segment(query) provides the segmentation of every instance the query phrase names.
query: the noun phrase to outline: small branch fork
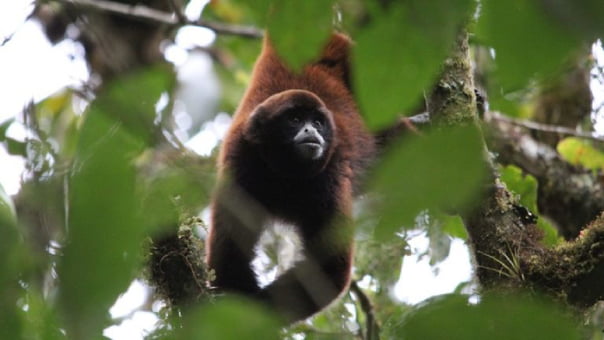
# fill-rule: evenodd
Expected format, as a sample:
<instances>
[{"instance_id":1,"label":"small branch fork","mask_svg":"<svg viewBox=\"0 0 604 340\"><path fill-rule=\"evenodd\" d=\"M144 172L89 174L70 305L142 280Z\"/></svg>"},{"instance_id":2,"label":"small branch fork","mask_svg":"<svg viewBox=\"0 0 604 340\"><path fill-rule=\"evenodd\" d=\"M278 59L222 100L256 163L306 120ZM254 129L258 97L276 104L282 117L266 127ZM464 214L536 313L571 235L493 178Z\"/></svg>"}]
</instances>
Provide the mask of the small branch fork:
<instances>
[{"instance_id":1,"label":"small branch fork","mask_svg":"<svg viewBox=\"0 0 604 340\"><path fill-rule=\"evenodd\" d=\"M247 26L233 25L207 21L202 19L196 20L190 20L185 17L181 9L176 5L175 1L169 1L174 13L169 13L140 5L130 5L104 0L41 0L38 2L53 2L70 5L95 11L100 11L109 12L114 14L141 20L150 22L163 24L175 27L186 25L204 27L212 30L218 34L230 35L234 35L246 38L255 39L261 38L263 34L262 30L254 27Z\"/></svg>"},{"instance_id":2,"label":"small branch fork","mask_svg":"<svg viewBox=\"0 0 604 340\"><path fill-rule=\"evenodd\" d=\"M604 137L600 137L593 134L594 133L576 131L575 129L559 126L553 125L543 124L531 121L511 118L497 112L488 112L486 118L489 119L502 121L507 123L525 128L530 130L534 130L546 132L556 133L561 135L572 136L604 143Z\"/></svg>"},{"instance_id":3,"label":"small branch fork","mask_svg":"<svg viewBox=\"0 0 604 340\"><path fill-rule=\"evenodd\" d=\"M355 280L350 282L350 290L358 299L360 305L362 309L366 316L366 334L364 339L369 340L379 340L379 326L376 319L373 305L371 301L368 296L364 293Z\"/></svg>"}]
</instances>

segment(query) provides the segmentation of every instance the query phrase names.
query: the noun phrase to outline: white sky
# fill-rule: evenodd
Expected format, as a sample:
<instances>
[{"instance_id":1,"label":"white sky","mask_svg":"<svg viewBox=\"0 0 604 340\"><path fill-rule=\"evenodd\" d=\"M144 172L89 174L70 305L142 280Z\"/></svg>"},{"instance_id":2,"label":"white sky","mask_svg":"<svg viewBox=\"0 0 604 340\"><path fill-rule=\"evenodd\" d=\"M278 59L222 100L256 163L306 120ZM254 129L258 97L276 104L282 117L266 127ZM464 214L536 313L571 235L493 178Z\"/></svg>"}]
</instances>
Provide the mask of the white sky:
<instances>
[{"instance_id":1,"label":"white sky","mask_svg":"<svg viewBox=\"0 0 604 340\"><path fill-rule=\"evenodd\" d=\"M402 301L409 304L416 304L432 296L453 292L461 282L467 282L471 280L472 269L469 250L464 241L456 238L452 240L449 256L444 261L433 266L429 265L430 257L426 256L418 257L417 254L424 254L428 251L429 240L423 232L407 240L412 250L412 255L404 256L400 279L395 286L394 292L397 298ZM463 293L471 293L468 290Z\"/></svg>"},{"instance_id":2,"label":"white sky","mask_svg":"<svg viewBox=\"0 0 604 340\"><path fill-rule=\"evenodd\" d=\"M595 123L594 128L600 136L604 136L604 107L603 109L604 101L604 83L602 79L592 78L590 84L592 91L594 99L592 104L592 108L596 109L601 108L598 114L599 116ZM604 51L602 41L599 39L592 49L596 62L602 67L604 67Z\"/></svg>"},{"instance_id":3,"label":"white sky","mask_svg":"<svg viewBox=\"0 0 604 340\"><path fill-rule=\"evenodd\" d=\"M17 115L30 100L39 101L67 86L77 86L87 79L88 74L81 46L71 42L63 42L53 47L45 38L38 24L24 21L32 8L30 0L1 0L0 5L0 41L16 32L10 41L0 48L0 95L2 99L0 110L0 123ZM395 296L402 301L414 304L434 295L451 292L462 282L470 280L472 270L469 258L469 251L463 241L457 239L452 242L450 257L435 267L431 267L427 256L420 258L416 255L406 256L403 262L401 278L395 288ZM158 320L154 313L135 311L146 301L148 290L140 281L135 281L111 309L112 316L123 321L119 324L106 329L104 334L113 339L135 340L143 338L143 334L152 330ZM212 76L210 65L200 59L190 59L185 49L198 45L208 45L214 37L197 28L185 28L177 35L177 43L166 48L166 58L182 69L178 77L184 84L192 79L207 79ZM211 120L207 121L200 132L187 141L186 145L202 154L208 154L216 145L219 137L223 135L230 121L229 115L221 114ZM17 193L24 162L20 157L11 156L0 146L0 183L9 195ZM424 253L429 245L424 233L410 239L410 244L415 254ZM186 12L188 16L195 17L200 12L205 0L192 1ZM597 97L594 106L604 101L604 84L595 81L592 85ZM9 132L10 137L23 140L26 133L22 126L14 123ZM604 60L604 52L601 48L594 50L600 60ZM604 132L604 119L601 119L598 128ZM204 93L215 91L205 87Z\"/></svg>"}]
</instances>

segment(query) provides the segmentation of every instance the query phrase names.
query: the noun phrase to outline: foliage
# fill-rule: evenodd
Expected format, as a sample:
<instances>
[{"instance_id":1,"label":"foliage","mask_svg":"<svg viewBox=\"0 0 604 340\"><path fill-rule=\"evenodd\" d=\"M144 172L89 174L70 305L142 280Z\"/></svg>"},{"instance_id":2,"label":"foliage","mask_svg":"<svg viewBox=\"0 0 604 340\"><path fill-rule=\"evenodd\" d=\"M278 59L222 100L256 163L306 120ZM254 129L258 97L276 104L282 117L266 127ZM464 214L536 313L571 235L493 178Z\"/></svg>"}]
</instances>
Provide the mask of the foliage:
<instances>
[{"instance_id":1,"label":"foliage","mask_svg":"<svg viewBox=\"0 0 604 340\"><path fill-rule=\"evenodd\" d=\"M461 209L470 202L479 188L483 174L480 144L477 131L473 129L452 129L435 133L394 148L384 158L375 175L374 189L384 196L377 212L380 219L376 227L376 237L382 240L389 237L401 224L411 228L416 215L424 209Z\"/></svg>"},{"instance_id":2,"label":"foliage","mask_svg":"<svg viewBox=\"0 0 604 340\"><path fill-rule=\"evenodd\" d=\"M19 263L21 250L19 247L21 244L17 229L15 212L12 200L6 194L2 186L0 184L0 234L4 235L0 241L0 287L2 287L0 294L0 301L7 306L13 306L13 308L0 308L0 329L4 336L11 337L18 337L21 332L21 323L15 306L17 302L17 298L20 294L20 288L18 287L17 280L20 268L23 263Z\"/></svg>"},{"instance_id":3,"label":"foliage","mask_svg":"<svg viewBox=\"0 0 604 340\"><path fill-rule=\"evenodd\" d=\"M501 180L505 182L508 188L513 192L518 195L519 203L533 214L538 214L537 203L537 188L538 184L535 178L532 176L522 173L522 170L515 166L511 166L501 167ZM556 245L560 240L556 230L552 225L542 218L540 217L537 221L537 225L544 233L543 243L550 245Z\"/></svg>"},{"instance_id":4,"label":"foliage","mask_svg":"<svg viewBox=\"0 0 604 340\"><path fill-rule=\"evenodd\" d=\"M588 169L596 170L600 170L604 169L604 153L591 145L587 142L577 138L569 137L561 141L557 146L558 151L562 157L572 164L580 165Z\"/></svg>"},{"instance_id":5,"label":"foliage","mask_svg":"<svg viewBox=\"0 0 604 340\"><path fill-rule=\"evenodd\" d=\"M468 297L457 295L446 295L433 298L418 307L406 315L396 333L398 339L486 339L580 339L580 333L573 326L574 321L556 306L548 302L541 301L534 297L523 298L522 296L488 295L481 297L481 301L475 305L468 303Z\"/></svg>"},{"instance_id":6,"label":"foliage","mask_svg":"<svg viewBox=\"0 0 604 340\"><path fill-rule=\"evenodd\" d=\"M359 102L368 123L373 127L381 127L389 123L402 112L409 112L420 104L423 91L431 86L439 72L440 67L455 39L458 30L467 23L475 5L472 0L448 0L430 1L414 1L393 2L385 9L367 2L373 20L359 32L353 61L356 74L355 88L358 92Z\"/></svg>"},{"instance_id":7,"label":"foliage","mask_svg":"<svg viewBox=\"0 0 604 340\"><path fill-rule=\"evenodd\" d=\"M246 300L229 298L225 298L213 304L206 304L189 313L184 319L182 327L169 337L171 339L191 339L195 338L210 339L247 339L251 340L258 339L279 339L278 326L277 318L256 304ZM225 325L230 325L230 327L225 327Z\"/></svg>"},{"instance_id":8,"label":"foliage","mask_svg":"<svg viewBox=\"0 0 604 340\"><path fill-rule=\"evenodd\" d=\"M26 159L28 172L22 191L13 199L0 190L0 339L77 339L100 338L104 328L119 321L110 319L108 309L134 278L140 276L146 237L174 227L182 216L196 215L206 206L214 180L213 159L194 156L171 142L172 126L155 118L170 111L159 112L155 105L163 93L170 97L174 91L173 70L155 65L106 81L81 113L72 105L77 99L73 91L64 91L26 110L28 138L20 141L6 135L9 128L20 123L13 119L0 123L0 142L9 153ZM604 36L604 2L597 0L578 2L514 0L360 1L213 1L203 15L223 22L250 23L266 28L280 55L295 69L314 58L331 31L333 22L349 29L356 43L353 61L354 90L370 128L377 129L418 107L441 70L458 31L467 25L476 46L491 49L495 68L489 76L488 88L495 110L520 105L537 81L549 80L578 46ZM433 299L418 306L404 306L393 299L390 290L399 275L401 258L407 252L403 230L415 227L417 214L426 213L434 220L420 227L432 230L434 262L447 256L449 235L467 239L461 220L446 213L472 207L483 175L481 135L475 130L432 131L423 138L392 147L369 179L375 200L360 209L370 227L359 228L356 279L368 280L365 292L374 302L384 338L417 339L578 338L576 324L554 306L531 298L483 296L477 304L468 304L466 296L457 294ZM347 295L338 305L304 325L298 325L289 333L279 333L278 318L251 302L221 298L161 319L165 326L152 336L158 338L203 339L359 338L366 320L357 298ZM248 78L260 42L220 36L215 45L235 61L220 66L224 87L222 107L232 112ZM584 142L569 138L559 144L559 152L571 161L595 170L603 167L602 153ZM511 167L502 169L502 179L518 196L521 204L536 213L536 181ZM539 219L549 244L558 240L551 227ZM331 15L336 7L343 22Z\"/></svg>"},{"instance_id":9,"label":"foliage","mask_svg":"<svg viewBox=\"0 0 604 340\"><path fill-rule=\"evenodd\" d=\"M514 0L512 1L484 1L482 17L477 26L478 39L483 39L495 49L498 68L497 76L504 88L511 90L519 88L536 75L542 77L550 74L558 68L561 60L564 60L578 43L578 39L562 26L558 25L541 9L539 3L532 1Z\"/></svg>"}]
</instances>

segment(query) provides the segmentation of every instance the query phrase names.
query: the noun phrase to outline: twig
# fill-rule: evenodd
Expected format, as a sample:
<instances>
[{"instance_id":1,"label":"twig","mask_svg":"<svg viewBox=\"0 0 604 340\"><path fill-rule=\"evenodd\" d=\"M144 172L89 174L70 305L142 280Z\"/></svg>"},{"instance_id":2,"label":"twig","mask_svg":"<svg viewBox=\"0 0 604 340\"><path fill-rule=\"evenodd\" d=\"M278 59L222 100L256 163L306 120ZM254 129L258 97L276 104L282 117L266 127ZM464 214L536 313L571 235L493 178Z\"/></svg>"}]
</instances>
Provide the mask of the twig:
<instances>
[{"instance_id":1,"label":"twig","mask_svg":"<svg viewBox=\"0 0 604 340\"><path fill-rule=\"evenodd\" d=\"M72 5L76 7L86 8L91 10L108 12L127 17L156 23L160 23L175 27L186 25L204 27L212 30L218 34L235 35L247 38L259 39L263 36L262 31L255 27L234 25L206 21L201 19L194 21L188 20L182 13L178 14L168 13L145 6L139 5L130 5L104 0L47 0L45 1L39 0L39 2L55 2Z\"/></svg>"},{"instance_id":2,"label":"twig","mask_svg":"<svg viewBox=\"0 0 604 340\"><path fill-rule=\"evenodd\" d=\"M182 10L182 6L178 6L180 5L176 3L176 0L169 0L168 2L173 12L177 17L180 23L185 23L188 21Z\"/></svg>"},{"instance_id":3,"label":"twig","mask_svg":"<svg viewBox=\"0 0 604 340\"><path fill-rule=\"evenodd\" d=\"M13 38L14 34L15 33L12 33L8 35L3 38L1 42L0 40L0 47L4 46L6 44Z\"/></svg>"},{"instance_id":4,"label":"twig","mask_svg":"<svg viewBox=\"0 0 604 340\"><path fill-rule=\"evenodd\" d=\"M350 290L355 294L359 301L361 308L364 312L366 316L366 340L379 340L379 326L375 318L374 308L372 303L368 296L364 293L355 280L352 280L350 286Z\"/></svg>"},{"instance_id":5,"label":"twig","mask_svg":"<svg viewBox=\"0 0 604 340\"><path fill-rule=\"evenodd\" d=\"M591 133L582 132L572 129L565 127L553 125L543 124L531 121L525 120L515 119L501 114L497 112L488 112L486 115L487 119L499 120L510 124L523 127L532 130L554 133L582 138L596 141L601 143L604 142L604 137L599 137Z\"/></svg>"},{"instance_id":6,"label":"twig","mask_svg":"<svg viewBox=\"0 0 604 340\"><path fill-rule=\"evenodd\" d=\"M604 108L604 102L603 102L599 104L596 108L592 110L592 112L597 114L601 112ZM604 112L603 113L604 115Z\"/></svg>"}]
</instances>

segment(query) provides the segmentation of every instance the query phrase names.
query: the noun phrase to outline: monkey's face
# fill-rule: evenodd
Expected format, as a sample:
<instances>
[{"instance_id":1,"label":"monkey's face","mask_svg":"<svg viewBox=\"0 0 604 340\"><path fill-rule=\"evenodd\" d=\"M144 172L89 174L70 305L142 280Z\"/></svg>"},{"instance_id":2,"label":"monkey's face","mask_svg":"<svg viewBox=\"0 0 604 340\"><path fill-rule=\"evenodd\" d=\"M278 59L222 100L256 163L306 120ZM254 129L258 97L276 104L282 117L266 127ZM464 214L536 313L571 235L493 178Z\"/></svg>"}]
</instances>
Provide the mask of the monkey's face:
<instances>
[{"instance_id":1,"label":"monkey's face","mask_svg":"<svg viewBox=\"0 0 604 340\"><path fill-rule=\"evenodd\" d=\"M284 119L287 121L283 124L288 136L287 139L291 139L292 146L297 155L302 159L307 160L318 160L325 154L328 144L331 140L332 131L326 116L323 112L317 111L313 108L295 108L287 112L283 113Z\"/></svg>"},{"instance_id":2,"label":"monkey's face","mask_svg":"<svg viewBox=\"0 0 604 340\"><path fill-rule=\"evenodd\" d=\"M291 173L315 172L326 164L330 156L333 138L335 133L332 115L321 100L311 92L303 90L289 90L271 96L258 106L250 117L250 120L246 126L245 137L257 146L267 162L279 171Z\"/></svg>"}]
</instances>

